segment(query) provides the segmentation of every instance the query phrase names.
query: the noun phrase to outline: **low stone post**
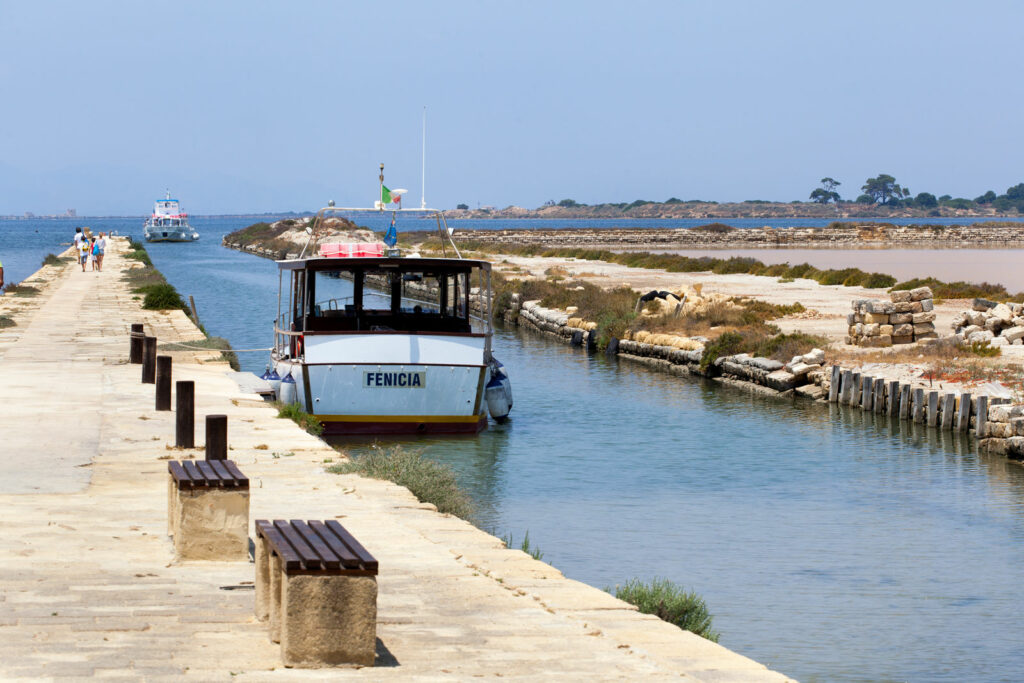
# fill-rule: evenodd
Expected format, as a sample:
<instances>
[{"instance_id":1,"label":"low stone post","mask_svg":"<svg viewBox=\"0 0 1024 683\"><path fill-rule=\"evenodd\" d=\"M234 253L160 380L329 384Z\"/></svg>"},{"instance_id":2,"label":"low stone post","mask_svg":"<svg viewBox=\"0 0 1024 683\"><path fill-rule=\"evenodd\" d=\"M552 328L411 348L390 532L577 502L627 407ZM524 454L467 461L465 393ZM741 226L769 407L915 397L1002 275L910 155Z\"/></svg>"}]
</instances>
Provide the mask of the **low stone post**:
<instances>
[{"instance_id":1,"label":"low stone post","mask_svg":"<svg viewBox=\"0 0 1024 683\"><path fill-rule=\"evenodd\" d=\"M859 405L861 401L862 383L862 378L860 372L854 372L852 376L852 388L851 392L850 405L855 407Z\"/></svg>"},{"instance_id":2,"label":"low stone post","mask_svg":"<svg viewBox=\"0 0 1024 683\"><path fill-rule=\"evenodd\" d=\"M841 388L839 402L844 405L848 405L852 394L853 378L853 372L850 370L843 370L841 376Z\"/></svg>"},{"instance_id":3,"label":"low stone post","mask_svg":"<svg viewBox=\"0 0 1024 683\"><path fill-rule=\"evenodd\" d=\"M177 381L176 386L176 448L194 448L195 443L194 436L194 381Z\"/></svg>"},{"instance_id":4,"label":"low stone post","mask_svg":"<svg viewBox=\"0 0 1024 683\"><path fill-rule=\"evenodd\" d=\"M161 355L156 357L155 404L156 411L171 411L171 405L172 357L165 355Z\"/></svg>"},{"instance_id":5,"label":"low stone post","mask_svg":"<svg viewBox=\"0 0 1024 683\"><path fill-rule=\"evenodd\" d=\"M965 393L961 395L957 423L957 431L966 433L969 429L971 409L972 401L972 397L970 393Z\"/></svg>"},{"instance_id":6,"label":"low stone post","mask_svg":"<svg viewBox=\"0 0 1024 683\"><path fill-rule=\"evenodd\" d=\"M228 427L226 415L206 415L206 449L205 460L223 460L227 459L228 446L227 437L227 429Z\"/></svg>"},{"instance_id":7,"label":"low stone post","mask_svg":"<svg viewBox=\"0 0 1024 683\"><path fill-rule=\"evenodd\" d=\"M937 391L931 391L928 393L927 412L927 425L931 427L936 427L938 424L938 417L939 397Z\"/></svg>"},{"instance_id":8,"label":"low stone post","mask_svg":"<svg viewBox=\"0 0 1024 683\"><path fill-rule=\"evenodd\" d=\"M141 364L143 360L143 350L144 328L143 323L131 323L130 341L129 360L130 364Z\"/></svg>"},{"instance_id":9,"label":"low stone post","mask_svg":"<svg viewBox=\"0 0 1024 683\"><path fill-rule=\"evenodd\" d=\"M876 378L874 384L874 413L883 413L885 406L885 385L886 381L882 378Z\"/></svg>"},{"instance_id":10,"label":"low stone post","mask_svg":"<svg viewBox=\"0 0 1024 683\"><path fill-rule=\"evenodd\" d=\"M157 337L144 337L141 381L142 383L155 384L156 366Z\"/></svg>"},{"instance_id":11,"label":"low stone post","mask_svg":"<svg viewBox=\"0 0 1024 683\"><path fill-rule=\"evenodd\" d=\"M893 380L888 383L887 411L890 416L897 416L899 407L899 392L900 384L897 380Z\"/></svg>"}]
</instances>

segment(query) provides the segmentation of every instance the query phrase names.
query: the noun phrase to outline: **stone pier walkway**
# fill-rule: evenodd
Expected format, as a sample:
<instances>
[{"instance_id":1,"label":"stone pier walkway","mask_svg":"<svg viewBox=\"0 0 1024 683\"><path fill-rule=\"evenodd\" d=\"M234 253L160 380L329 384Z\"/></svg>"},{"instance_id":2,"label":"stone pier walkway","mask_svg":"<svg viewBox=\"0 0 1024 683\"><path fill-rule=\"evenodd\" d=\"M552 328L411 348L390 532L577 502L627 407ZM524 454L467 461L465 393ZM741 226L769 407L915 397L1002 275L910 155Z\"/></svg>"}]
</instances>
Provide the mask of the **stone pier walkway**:
<instances>
[{"instance_id":1,"label":"stone pier walkway","mask_svg":"<svg viewBox=\"0 0 1024 683\"><path fill-rule=\"evenodd\" d=\"M166 530L166 460L203 452L174 450L174 413L154 411L153 385L141 385L139 367L127 364L129 325L141 321L162 343L202 338L184 315L143 311L122 280L124 243L115 240L103 273L83 273L74 265L46 267L29 280L43 291L31 299L0 298L0 314L13 316L18 325L0 330L0 373L4 386L0 423L0 677L4 679L90 678L237 680L341 678L424 680L482 677L597 680L785 681L790 679L733 652L646 615L600 591L562 576L560 572L458 519L439 514L400 487L384 482L325 473L325 463L343 457L250 395L242 394L210 352L174 352L174 379L196 381L197 442L202 443L202 415L228 413L230 454L252 481L251 518L341 519L380 561L377 667L298 671L284 668L263 624L253 618L252 563L175 563Z\"/></svg>"}]
</instances>

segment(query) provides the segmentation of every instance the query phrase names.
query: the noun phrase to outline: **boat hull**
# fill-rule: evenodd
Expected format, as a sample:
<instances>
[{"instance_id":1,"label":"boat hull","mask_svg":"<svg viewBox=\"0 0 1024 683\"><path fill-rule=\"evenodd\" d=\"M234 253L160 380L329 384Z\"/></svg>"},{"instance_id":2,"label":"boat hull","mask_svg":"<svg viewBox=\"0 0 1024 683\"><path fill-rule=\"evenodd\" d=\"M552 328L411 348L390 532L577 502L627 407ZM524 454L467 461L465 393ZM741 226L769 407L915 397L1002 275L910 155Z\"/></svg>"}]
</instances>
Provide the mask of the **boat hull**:
<instances>
[{"instance_id":1,"label":"boat hull","mask_svg":"<svg viewBox=\"0 0 1024 683\"><path fill-rule=\"evenodd\" d=\"M393 416L343 416L333 416L313 415L323 427L325 436L399 435L430 434L475 434L485 429L488 423L486 416L480 415L468 421L462 420L451 421L437 418L423 421L414 416L402 416L401 420L390 419Z\"/></svg>"}]
</instances>

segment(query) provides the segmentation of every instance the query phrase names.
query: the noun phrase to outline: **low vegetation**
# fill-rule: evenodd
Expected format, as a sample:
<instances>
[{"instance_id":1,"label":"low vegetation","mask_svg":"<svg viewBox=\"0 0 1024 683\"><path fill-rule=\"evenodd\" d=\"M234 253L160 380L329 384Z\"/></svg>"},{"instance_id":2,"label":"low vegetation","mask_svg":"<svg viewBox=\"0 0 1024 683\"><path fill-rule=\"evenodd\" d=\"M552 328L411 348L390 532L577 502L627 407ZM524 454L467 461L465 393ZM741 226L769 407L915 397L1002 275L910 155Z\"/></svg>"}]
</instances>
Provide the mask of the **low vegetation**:
<instances>
[{"instance_id":1,"label":"low vegetation","mask_svg":"<svg viewBox=\"0 0 1024 683\"><path fill-rule=\"evenodd\" d=\"M72 261L74 259L67 257L60 257L50 252L42 261L42 266L59 266Z\"/></svg>"},{"instance_id":2,"label":"low vegetation","mask_svg":"<svg viewBox=\"0 0 1024 683\"><path fill-rule=\"evenodd\" d=\"M375 448L365 455L357 456L350 461L333 465L326 470L338 474L354 473L366 477L390 481L407 488L419 501L435 505L439 512L450 514L470 521L474 511L472 500L458 485L454 471L448 466L426 458L420 450L408 449L398 446L388 448Z\"/></svg>"},{"instance_id":3,"label":"low vegetation","mask_svg":"<svg viewBox=\"0 0 1024 683\"><path fill-rule=\"evenodd\" d=\"M37 288L32 286L12 283L5 286L4 291L7 295L24 298L37 296L41 291Z\"/></svg>"},{"instance_id":4,"label":"low vegetation","mask_svg":"<svg viewBox=\"0 0 1024 683\"><path fill-rule=\"evenodd\" d=\"M529 531L527 530L522 541L519 545L519 549L523 552L529 555L536 560L542 560L544 553L537 547L532 545L529 535ZM507 548L512 548L515 544L512 534L508 533L501 538Z\"/></svg>"},{"instance_id":5,"label":"low vegetation","mask_svg":"<svg viewBox=\"0 0 1024 683\"><path fill-rule=\"evenodd\" d=\"M275 402L275 406L278 410L278 418L286 419L290 419L309 433L315 436L319 436L323 431L323 427L316 418L303 410L297 403L285 404L279 402Z\"/></svg>"},{"instance_id":6,"label":"low vegetation","mask_svg":"<svg viewBox=\"0 0 1024 683\"><path fill-rule=\"evenodd\" d=\"M712 619L705 602L697 593L683 590L669 580L654 578L649 584L634 578L622 586L616 586L614 593L615 597L634 605L643 613L653 615L684 630L692 632L714 642L718 642L720 634L713 630Z\"/></svg>"},{"instance_id":7,"label":"low vegetation","mask_svg":"<svg viewBox=\"0 0 1024 683\"><path fill-rule=\"evenodd\" d=\"M207 336L207 338L202 340L179 343L169 343L161 346L164 349L170 351L183 350L181 351L195 350L197 347L214 350L220 350L221 354L216 360L228 363L233 370L239 371L240 367L237 354L233 351L229 341L221 337L211 336Z\"/></svg>"},{"instance_id":8,"label":"low vegetation","mask_svg":"<svg viewBox=\"0 0 1024 683\"><path fill-rule=\"evenodd\" d=\"M986 283L969 283L961 281L951 282L943 282L935 278L930 277L926 278L916 278L895 284L892 290L908 290L925 286L931 288L936 299L950 299L983 298L1004 301L1024 302L1024 293L1010 294L1003 285Z\"/></svg>"},{"instance_id":9,"label":"low vegetation","mask_svg":"<svg viewBox=\"0 0 1024 683\"><path fill-rule=\"evenodd\" d=\"M16 326L16 322L10 317L5 315L0 315L0 329Z\"/></svg>"}]
</instances>

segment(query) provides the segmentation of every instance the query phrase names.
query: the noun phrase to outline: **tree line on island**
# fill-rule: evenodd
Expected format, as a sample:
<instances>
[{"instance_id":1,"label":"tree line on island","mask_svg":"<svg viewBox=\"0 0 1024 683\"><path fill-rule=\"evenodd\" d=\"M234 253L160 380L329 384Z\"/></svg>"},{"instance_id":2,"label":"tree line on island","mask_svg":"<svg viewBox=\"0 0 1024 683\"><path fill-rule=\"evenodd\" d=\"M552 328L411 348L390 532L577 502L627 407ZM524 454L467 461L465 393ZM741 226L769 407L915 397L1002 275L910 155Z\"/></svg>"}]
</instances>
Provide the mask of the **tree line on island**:
<instances>
[{"instance_id":1,"label":"tree line on island","mask_svg":"<svg viewBox=\"0 0 1024 683\"><path fill-rule=\"evenodd\" d=\"M808 203L815 205L831 205L853 211L858 207L871 207L888 209L911 209L925 211L930 215L939 216L942 208L957 210L994 211L1000 213L1024 213L1024 183L1013 185L1000 195L992 189L972 199L945 194L938 196L929 192L920 192L915 195L892 175L882 173L875 177L867 178L860 188L860 194L851 200L843 198L839 190L842 183L831 177L823 177L805 201L776 202L768 200L752 199L729 204L785 204L798 205ZM695 199L687 200L671 197L663 202L641 199L627 202L590 205L568 198L558 201L548 200L538 210L556 207L570 211L574 209L617 209L624 212L646 205L661 206L706 204L719 205L718 201ZM455 208L465 211L471 210L467 204L461 203ZM486 207L482 212L489 213L494 207Z\"/></svg>"}]
</instances>

